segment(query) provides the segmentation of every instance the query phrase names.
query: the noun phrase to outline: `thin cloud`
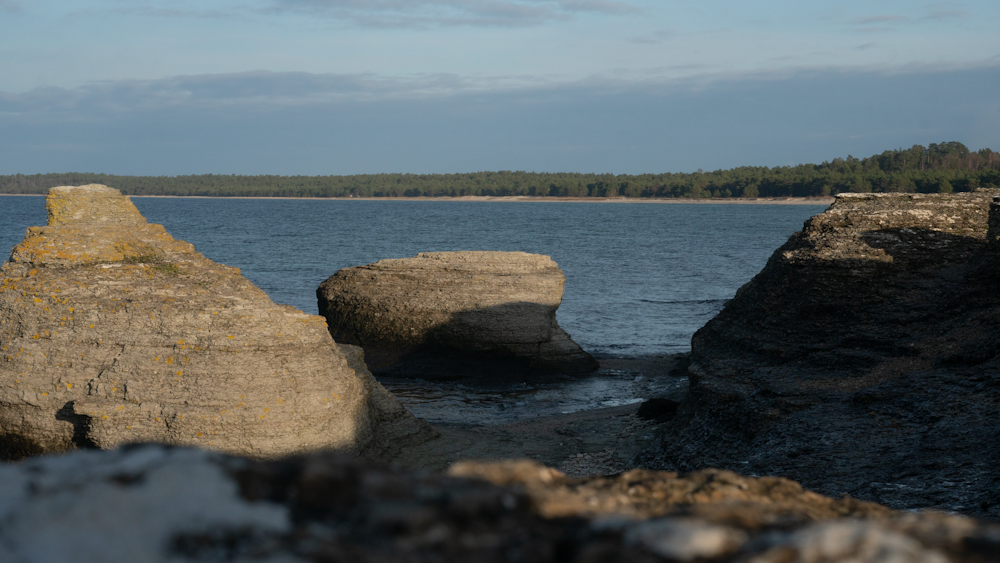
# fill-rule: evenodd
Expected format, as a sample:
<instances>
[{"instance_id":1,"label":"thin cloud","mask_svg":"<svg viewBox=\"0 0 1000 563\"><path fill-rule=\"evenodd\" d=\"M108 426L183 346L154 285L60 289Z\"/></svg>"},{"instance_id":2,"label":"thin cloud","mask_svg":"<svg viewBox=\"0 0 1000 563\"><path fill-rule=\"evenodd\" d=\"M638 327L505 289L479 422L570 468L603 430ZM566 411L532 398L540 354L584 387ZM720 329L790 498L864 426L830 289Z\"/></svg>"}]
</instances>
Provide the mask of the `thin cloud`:
<instances>
[{"instance_id":1,"label":"thin cloud","mask_svg":"<svg viewBox=\"0 0 1000 563\"><path fill-rule=\"evenodd\" d=\"M639 44L661 44L678 36L677 31L668 29L664 30L655 31L646 35L628 39L629 42Z\"/></svg>"},{"instance_id":2,"label":"thin cloud","mask_svg":"<svg viewBox=\"0 0 1000 563\"><path fill-rule=\"evenodd\" d=\"M639 12L638 8L620 0L273 0L273 4L259 11L266 13L309 13L369 27L402 27L406 28L470 26L491 27L519 27L535 25L556 21L566 21L584 13L596 13L608 15L617 15Z\"/></svg>"},{"instance_id":3,"label":"thin cloud","mask_svg":"<svg viewBox=\"0 0 1000 563\"><path fill-rule=\"evenodd\" d=\"M857 18L850 20L851 25L865 25L898 23L905 23L911 21L911 18L905 16L893 15L876 15L878 16L873 16Z\"/></svg>"},{"instance_id":4,"label":"thin cloud","mask_svg":"<svg viewBox=\"0 0 1000 563\"><path fill-rule=\"evenodd\" d=\"M860 50L862 51L870 49L876 46L878 44L875 42L870 42L860 45L856 46L855 48L856 50Z\"/></svg>"},{"instance_id":5,"label":"thin cloud","mask_svg":"<svg viewBox=\"0 0 1000 563\"><path fill-rule=\"evenodd\" d=\"M0 0L0 11L6 12L12 14L20 14L24 12L23 6L18 2L14 0Z\"/></svg>"},{"instance_id":6,"label":"thin cloud","mask_svg":"<svg viewBox=\"0 0 1000 563\"><path fill-rule=\"evenodd\" d=\"M786 80L794 76L843 73L885 75L960 71L966 67L952 65L860 68L810 67L753 73L711 72L711 67L698 65L676 65L665 69L701 70L698 74L683 78L668 79L654 72L644 76L631 72L607 73L575 81L560 81L545 77L517 76L471 77L445 73L390 77L373 74L323 74L259 71L240 73L178 76L154 80L129 80L96 82L75 88L42 87L22 93L0 92L0 120L32 115L41 120L86 121L88 115L117 115L169 111L179 108L202 110L274 111L286 108L441 99L454 96L512 94L531 92L535 95L543 93L575 92L582 88L592 92L698 90L724 83L744 84ZM999 69L1000 64L980 64L968 68Z\"/></svg>"},{"instance_id":7,"label":"thin cloud","mask_svg":"<svg viewBox=\"0 0 1000 563\"><path fill-rule=\"evenodd\" d=\"M928 15L920 19L938 21L950 19L964 19L969 16L969 12L962 10L936 10L928 13Z\"/></svg>"},{"instance_id":8,"label":"thin cloud","mask_svg":"<svg viewBox=\"0 0 1000 563\"><path fill-rule=\"evenodd\" d=\"M69 13L66 17L71 18L113 15L158 18L197 19L224 19L245 18L242 10L206 10L171 8L137 7L133 8L91 9L79 10Z\"/></svg>"},{"instance_id":9,"label":"thin cloud","mask_svg":"<svg viewBox=\"0 0 1000 563\"><path fill-rule=\"evenodd\" d=\"M154 80L101 81L74 88L43 87L19 94L0 92L0 118L27 115L34 115L46 119L86 120L86 115L114 115L153 112L178 108L209 110L240 109L254 111L307 106L423 99L464 93L512 91L527 88L545 87L548 81L542 78L522 76L465 77L453 74L425 74L402 77L386 77L373 74L316 74L301 72L255 72L178 76ZM88 112L79 112L79 108L89 108Z\"/></svg>"}]
</instances>

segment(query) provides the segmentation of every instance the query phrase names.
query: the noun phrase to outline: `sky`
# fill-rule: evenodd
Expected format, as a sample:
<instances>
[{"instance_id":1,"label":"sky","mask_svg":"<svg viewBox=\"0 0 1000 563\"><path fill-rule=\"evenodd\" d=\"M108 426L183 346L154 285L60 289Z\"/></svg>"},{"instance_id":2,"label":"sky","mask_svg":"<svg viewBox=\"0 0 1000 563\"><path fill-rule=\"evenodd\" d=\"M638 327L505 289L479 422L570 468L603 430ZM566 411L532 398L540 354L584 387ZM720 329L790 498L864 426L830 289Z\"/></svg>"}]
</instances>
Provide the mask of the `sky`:
<instances>
[{"instance_id":1,"label":"sky","mask_svg":"<svg viewBox=\"0 0 1000 563\"><path fill-rule=\"evenodd\" d=\"M972 148L1000 148L1000 6L996 0L927 3L894 0L840 1L615 0L0 0L0 174L78 171L144 175L217 174L349 174L389 172L444 173L501 170L637 173L709 170L748 165L789 165L957 140Z\"/></svg>"}]
</instances>

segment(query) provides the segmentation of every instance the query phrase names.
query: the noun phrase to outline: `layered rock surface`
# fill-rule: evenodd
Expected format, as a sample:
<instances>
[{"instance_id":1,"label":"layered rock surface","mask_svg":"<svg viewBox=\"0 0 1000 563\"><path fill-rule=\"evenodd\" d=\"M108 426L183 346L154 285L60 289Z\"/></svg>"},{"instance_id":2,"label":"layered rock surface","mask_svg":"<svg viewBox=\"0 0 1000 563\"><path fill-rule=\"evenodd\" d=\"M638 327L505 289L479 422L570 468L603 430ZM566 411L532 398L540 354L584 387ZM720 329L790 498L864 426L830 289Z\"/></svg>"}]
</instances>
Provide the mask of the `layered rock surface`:
<instances>
[{"instance_id":1,"label":"layered rock surface","mask_svg":"<svg viewBox=\"0 0 1000 563\"><path fill-rule=\"evenodd\" d=\"M173 239L160 225L148 224L128 198L112 188L92 186L52 188L47 198L48 226L31 228L0 270L0 452L6 458L84 447L112 448L124 443L150 441L196 446L253 456L271 456L327 448L374 452L389 446L381 440L380 427L399 437L427 430L395 402L357 360L352 363L331 338L322 318L276 304L235 269L209 261L186 242ZM357 357L361 350L347 348L348 355Z\"/></svg>"},{"instance_id":2,"label":"layered rock surface","mask_svg":"<svg viewBox=\"0 0 1000 563\"><path fill-rule=\"evenodd\" d=\"M773 563L887 563L984 563L999 560L1000 527L965 518L935 514L902 514L872 503L822 497L782 478L746 478L729 472L708 471L685 475L637 470L614 478L570 479L552 469L527 462L457 465L449 475L406 472L359 459L329 453L265 462L191 449L147 445L111 451L77 452L0 465L0 560L26 563L60 561L91 563L110 561L428 562L675 562L698 561Z\"/></svg>"},{"instance_id":3,"label":"layered rock surface","mask_svg":"<svg viewBox=\"0 0 1000 563\"><path fill-rule=\"evenodd\" d=\"M595 371L598 363L578 346L556 323L555 312L561 301L565 277L550 257L519 252L424 252L412 258L384 260L369 265L342 269L321 284L317 292L320 314L326 317L332 335L339 342L363 346L371 369L432 377L472 376L523 368L577 374Z\"/></svg>"},{"instance_id":4,"label":"layered rock surface","mask_svg":"<svg viewBox=\"0 0 1000 563\"><path fill-rule=\"evenodd\" d=\"M849 494L899 508L933 507L991 518L1000 518L1000 319L1000 293L997 282L1000 265L1000 205L991 204L997 190L945 195L841 194L828 211L807 221L803 229L775 252L764 269L692 338L689 395L654 447L639 458L645 466L663 468L729 467L745 472L787 476L828 495Z\"/></svg>"}]
</instances>

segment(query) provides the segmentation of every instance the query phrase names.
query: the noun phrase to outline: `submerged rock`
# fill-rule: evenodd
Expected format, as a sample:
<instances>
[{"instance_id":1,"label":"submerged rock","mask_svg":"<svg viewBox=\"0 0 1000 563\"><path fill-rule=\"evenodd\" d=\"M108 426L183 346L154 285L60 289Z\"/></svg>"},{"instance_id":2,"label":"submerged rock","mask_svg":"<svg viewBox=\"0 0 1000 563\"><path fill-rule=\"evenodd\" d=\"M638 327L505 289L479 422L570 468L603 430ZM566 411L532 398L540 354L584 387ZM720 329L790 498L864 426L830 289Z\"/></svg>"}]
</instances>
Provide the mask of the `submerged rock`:
<instances>
[{"instance_id":1,"label":"submerged rock","mask_svg":"<svg viewBox=\"0 0 1000 563\"><path fill-rule=\"evenodd\" d=\"M363 346L370 367L377 372L391 372L430 377L501 375L513 370L555 371L573 375L595 371L599 365L556 324L555 312L561 301L565 277L550 257L519 252L424 252L412 258L384 260L369 265L342 269L321 284L317 291L320 315L325 316L336 341Z\"/></svg>"},{"instance_id":2,"label":"submerged rock","mask_svg":"<svg viewBox=\"0 0 1000 563\"><path fill-rule=\"evenodd\" d=\"M1000 293L996 287L1000 266L1000 205L990 201L1000 193L996 190L946 195L884 194L842 194L826 212L813 218L772 256L765 268L692 338L689 393L657 443L638 460L653 468L726 467L753 473L784 475L828 495L849 494L899 508L931 507L991 518L1000 518L1000 404Z\"/></svg>"},{"instance_id":3,"label":"submerged rock","mask_svg":"<svg viewBox=\"0 0 1000 563\"><path fill-rule=\"evenodd\" d=\"M822 497L784 479L743 477L729 472L701 472L689 475L640 471L607 478L569 479L552 469L532 463L462 464L449 475L408 472L356 458L327 453L263 462L191 449L147 445L110 451L77 452L0 465L0 561L41 562L167 561L478 562L572 563L698 561L778 563L988 562L1000 551L1000 527L965 518L935 514L902 514L871 503Z\"/></svg>"},{"instance_id":4,"label":"submerged rock","mask_svg":"<svg viewBox=\"0 0 1000 563\"><path fill-rule=\"evenodd\" d=\"M47 198L48 226L31 228L0 270L0 456L8 458L81 447L113 448L129 442L150 441L196 446L252 456L272 456L328 448L375 452L388 448L379 428L393 428L392 435L418 434L426 430L391 397L357 361L352 363L331 339L322 318L276 304L235 269L210 261L185 242L173 239L160 225L148 224L128 198L112 188L92 186L52 188Z\"/></svg>"}]
</instances>

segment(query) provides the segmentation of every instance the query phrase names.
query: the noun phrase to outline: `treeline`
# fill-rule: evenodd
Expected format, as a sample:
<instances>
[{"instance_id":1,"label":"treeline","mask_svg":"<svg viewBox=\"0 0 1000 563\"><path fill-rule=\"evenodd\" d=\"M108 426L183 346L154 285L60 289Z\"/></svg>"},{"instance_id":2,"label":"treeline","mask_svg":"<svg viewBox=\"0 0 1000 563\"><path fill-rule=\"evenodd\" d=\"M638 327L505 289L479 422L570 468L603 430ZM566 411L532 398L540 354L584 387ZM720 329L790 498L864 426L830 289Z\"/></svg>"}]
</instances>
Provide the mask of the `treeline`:
<instances>
[{"instance_id":1,"label":"treeline","mask_svg":"<svg viewBox=\"0 0 1000 563\"><path fill-rule=\"evenodd\" d=\"M843 192L898 192L943 193L973 190L980 187L1000 187L1000 154L989 149L971 151L959 141L888 151L861 160L850 156L819 164L778 167L745 167L709 172L626 175L569 173L481 172L462 174L377 174L344 176L198 175L169 177L136 176L78 173L0 176L0 193L45 193L52 186L98 183L117 188L127 195L153 195L243 197L360 197L515 196L704 198L755 197L806 197L827 196Z\"/></svg>"}]
</instances>

